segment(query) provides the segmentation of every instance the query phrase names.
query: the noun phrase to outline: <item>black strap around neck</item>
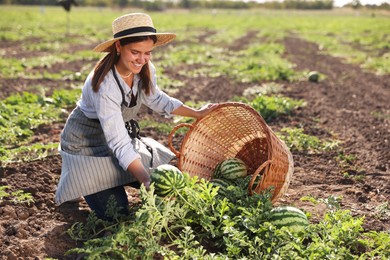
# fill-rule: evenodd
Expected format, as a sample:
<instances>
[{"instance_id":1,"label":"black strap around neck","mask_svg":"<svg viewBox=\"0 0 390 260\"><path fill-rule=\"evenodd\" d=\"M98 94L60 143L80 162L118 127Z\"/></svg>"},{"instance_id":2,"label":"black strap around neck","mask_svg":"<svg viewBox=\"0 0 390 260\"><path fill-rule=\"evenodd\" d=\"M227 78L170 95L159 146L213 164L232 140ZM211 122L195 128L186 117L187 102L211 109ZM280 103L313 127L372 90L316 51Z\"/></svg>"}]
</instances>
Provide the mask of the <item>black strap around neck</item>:
<instances>
[{"instance_id":1,"label":"black strap around neck","mask_svg":"<svg viewBox=\"0 0 390 260\"><path fill-rule=\"evenodd\" d=\"M140 90L141 89L138 89L137 96L134 95L133 91L131 91L131 99L130 104L127 103L125 99L125 95L123 89L117 76L116 72L114 68L112 68L112 70L114 77L121 92L122 96L122 105L125 105L127 107L131 107L129 108L136 106L137 102L138 94Z\"/></svg>"},{"instance_id":2,"label":"black strap around neck","mask_svg":"<svg viewBox=\"0 0 390 260\"><path fill-rule=\"evenodd\" d=\"M125 100L125 95L123 89L117 76L114 68L113 66L112 70L114 77L121 92L122 96L122 106L123 104L127 107L128 107L128 103Z\"/></svg>"}]
</instances>

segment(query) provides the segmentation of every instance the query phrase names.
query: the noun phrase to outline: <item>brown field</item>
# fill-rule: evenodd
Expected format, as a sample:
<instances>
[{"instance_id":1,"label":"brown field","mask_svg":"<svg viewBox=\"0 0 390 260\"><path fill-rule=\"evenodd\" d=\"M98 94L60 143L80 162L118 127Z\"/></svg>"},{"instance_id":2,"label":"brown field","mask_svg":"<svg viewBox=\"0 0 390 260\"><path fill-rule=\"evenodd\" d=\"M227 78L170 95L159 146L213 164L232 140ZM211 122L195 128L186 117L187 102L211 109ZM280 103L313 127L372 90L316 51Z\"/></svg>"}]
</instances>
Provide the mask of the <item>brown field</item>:
<instances>
[{"instance_id":1,"label":"brown field","mask_svg":"<svg viewBox=\"0 0 390 260\"><path fill-rule=\"evenodd\" d=\"M343 209L349 209L354 216L365 216L364 229L377 231L390 230L390 216L379 218L375 209L377 206L390 201L390 135L389 118L372 115L373 110L386 115L390 110L390 75L380 76L364 71L358 66L344 63L341 59L321 54L317 45L293 36L283 39L286 50L285 56L301 70L317 70L327 75L326 79L318 83L306 82L287 83L281 82L284 86L283 95L293 98L303 99L307 102L307 106L297 111L290 117L280 117L269 125L275 132L286 126L302 126L312 134L320 138L328 138L331 131L343 144L344 153L354 155L357 159L353 167L347 168L349 176L364 176L360 178L345 177L333 153L321 154L293 153L295 169L289 189L277 203L295 205L313 213L313 221L322 214L324 209L299 200L303 196L310 195L323 198L333 195L342 197L341 205ZM75 221L84 221L89 211L85 201L67 202L59 207L54 204L54 194L61 170L61 159L57 154L34 162L7 165L1 168L0 177L0 185L7 185L31 193L36 201L29 205L15 205L6 201L0 206L0 259L42 259L46 257L65 259L64 252L79 245L70 239L66 231ZM218 78L202 78L195 81L184 79L174 71L169 71L169 77L184 80L186 84L175 96L184 101L191 100L197 101L226 102L236 95L241 95L247 85L238 84L222 76ZM33 83L27 80L9 79L0 79L1 90L0 97L3 98L26 89ZM36 133L35 142L58 142L63 123L41 127ZM12 43L0 42L0 48L17 58L22 58L27 53L18 53L18 47L26 42ZM85 62L74 62L41 69L57 72L64 68L71 71L79 71ZM71 82L55 81L32 82L43 85L50 89L68 87ZM152 128L142 129L143 135L152 136L167 145L167 136L157 135ZM243 48L249 43L245 37L239 42L227 47L232 49ZM167 120L143 110L141 117L150 117L159 121ZM136 197L137 191L129 188L129 196ZM73 46L74 49L91 48L93 46ZM41 55L38 53L28 55Z\"/></svg>"}]
</instances>

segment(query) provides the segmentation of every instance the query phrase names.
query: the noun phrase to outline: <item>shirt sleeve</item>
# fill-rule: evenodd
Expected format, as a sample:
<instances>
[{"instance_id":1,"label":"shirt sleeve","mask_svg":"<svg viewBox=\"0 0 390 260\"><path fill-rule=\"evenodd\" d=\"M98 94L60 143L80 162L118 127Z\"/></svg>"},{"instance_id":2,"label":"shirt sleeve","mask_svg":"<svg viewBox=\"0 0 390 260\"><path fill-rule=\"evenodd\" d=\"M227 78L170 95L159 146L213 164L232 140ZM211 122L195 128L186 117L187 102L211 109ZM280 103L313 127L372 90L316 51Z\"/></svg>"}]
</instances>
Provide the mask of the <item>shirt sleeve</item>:
<instances>
[{"instance_id":1,"label":"shirt sleeve","mask_svg":"<svg viewBox=\"0 0 390 260\"><path fill-rule=\"evenodd\" d=\"M144 92L142 96L143 100L143 103L154 111L166 117L171 117L171 112L183 105L181 101L168 95L159 88L157 84L157 80L156 71L154 65L150 62L150 69L152 85L151 92L148 97Z\"/></svg>"},{"instance_id":2,"label":"shirt sleeve","mask_svg":"<svg viewBox=\"0 0 390 260\"><path fill-rule=\"evenodd\" d=\"M113 152L114 156L118 159L120 166L126 171L128 167L135 159L141 158L139 154L135 151L130 138L124 125L121 109L121 103L122 99L120 91L114 80L109 72L100 86L99 92L94 94L94 100L97 116L103 129L106 140L109 147Z\"/></svg>"}]
</instances>

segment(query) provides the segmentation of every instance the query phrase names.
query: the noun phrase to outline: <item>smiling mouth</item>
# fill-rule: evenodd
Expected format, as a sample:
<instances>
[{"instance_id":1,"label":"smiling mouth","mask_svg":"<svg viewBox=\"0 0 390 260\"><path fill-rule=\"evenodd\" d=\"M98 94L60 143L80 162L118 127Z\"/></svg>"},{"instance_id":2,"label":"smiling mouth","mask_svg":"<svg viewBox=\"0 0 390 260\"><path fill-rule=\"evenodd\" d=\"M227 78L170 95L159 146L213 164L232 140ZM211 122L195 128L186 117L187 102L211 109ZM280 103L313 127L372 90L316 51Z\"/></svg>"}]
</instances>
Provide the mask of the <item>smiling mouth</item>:
<instances>
[{"instance_id":1,"label":"smiling mouth","mask_svg":"<svg viewBox=\"0 0 390 260\"><path fill-rule=\"evenodd\" d=\"M143 66L144 64L135 63L131 63L136 67L140 67L139 68Z\"/></svg>"}]
</instances>

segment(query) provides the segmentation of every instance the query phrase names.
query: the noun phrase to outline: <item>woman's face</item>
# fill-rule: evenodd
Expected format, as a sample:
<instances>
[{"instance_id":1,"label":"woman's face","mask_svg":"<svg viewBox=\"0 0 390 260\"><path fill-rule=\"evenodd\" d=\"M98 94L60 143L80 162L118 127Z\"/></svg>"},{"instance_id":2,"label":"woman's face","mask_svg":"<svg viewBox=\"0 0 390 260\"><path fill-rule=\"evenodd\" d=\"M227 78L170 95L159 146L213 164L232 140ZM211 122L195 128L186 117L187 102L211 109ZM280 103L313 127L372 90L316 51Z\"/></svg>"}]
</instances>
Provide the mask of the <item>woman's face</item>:
<instances>
[{"instance_id":1,"label":"woman's face","mask_svg":"<svg viewBox=\"0 0 390 260\"><path fill-rule=\"evenodd\" d=\"M151 58L154 45L153 40L149 39L144 41L139 42L131 43L121 46L118 40L116 43L116 50L120 53L120 57L117 65L124 71L130 73L130 70L134 74L138 74L141 70L144 65L148 63Z\"/></svg>"}]
</instances>

